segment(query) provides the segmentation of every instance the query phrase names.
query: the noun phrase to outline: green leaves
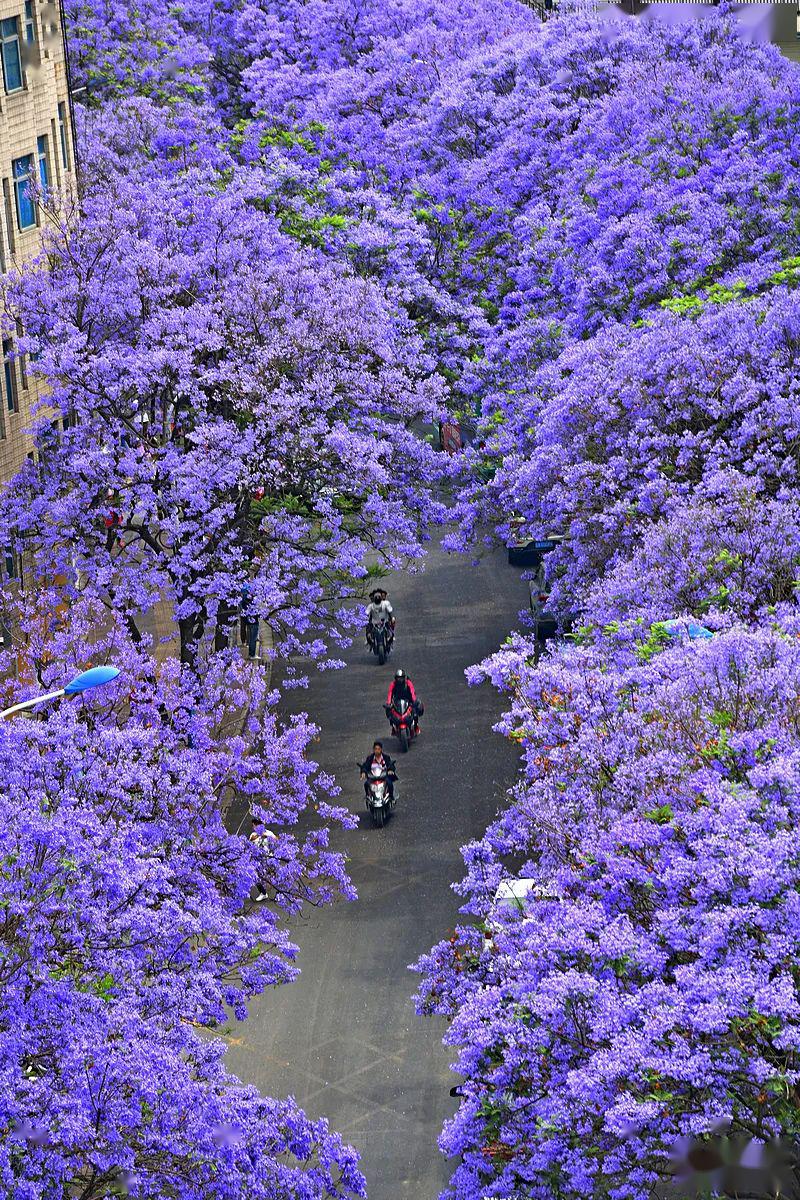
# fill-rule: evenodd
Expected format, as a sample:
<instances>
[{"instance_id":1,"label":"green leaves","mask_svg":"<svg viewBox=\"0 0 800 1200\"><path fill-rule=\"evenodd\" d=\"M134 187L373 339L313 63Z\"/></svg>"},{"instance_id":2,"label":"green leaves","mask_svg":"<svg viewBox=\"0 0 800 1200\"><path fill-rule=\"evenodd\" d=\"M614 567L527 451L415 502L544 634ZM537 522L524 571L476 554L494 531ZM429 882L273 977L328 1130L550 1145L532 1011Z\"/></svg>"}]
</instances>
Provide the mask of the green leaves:
<instances>
[{"instance_id":1,"label":"green leaves","mask_svg":"<svg viewBox=\"0 0 800 1200\"><path fill-rule=\"evenodd\" d=\"M721 730L730 730L734 724L734 717L732 712L727 709L714 709L709 716L711 723Z\"/></svg>"},{"instance_id":2,"label":"green leaves","mask_svg":"<svg viewBox=\"0 0 800 1200\"><path fill-rule=\"evenodd\" d=\"M674 817L674 811L672 805L666 803L644 812L644 817L658 825L666 825L673 821Z\"/></svg>"},{"instance_id":3,"label":"green leaves","mask_svg":"<svg viewBox=\"0 0 800 1200\"><path fill-rule=\"evenodd\" d=\"M632 957L627 953L610 960L610 965L617 978L623 979L632 973L630 969L634 962Z\"/></svg>"},{"instance_id":4,"label":"green leaves","mask_svg":"<svg viewBox=\"0 0 800 1200\"><path fill-rule=\"evenodd\" d=\"M649 662L653 657L661 652L671 642L665 622L656 622L651 625L649 634L646 640L636 646L635 651L637 658L642 662Z\"/></svg>"},{"instance_id":5,"label":"green leaves","mask_svg":"<svg viewBox=\"0 0 800 1200\"><path fill-rule=\"evenodd\" d=\"M710 305L719 306L743 301L766 292L771 288L781 286L793 288L800 285L800 256L793 255L782 259L780 268L770 274L760 286L751 289L744 280L739 279L728 285L700 280L690 287L685 294L660 301L660 307L681 316L696 316Z\"/></svg>"},{"instance_id":6,"label":"green leaves","mask_svg":"<svg viewBox=\"0 0 800 1200\"><path fill-rule=\"evenodd\" d=\"M303 245L321 247L325 244L325 230L343 230L349 224L349 218L340 214L326 214L319 216L312 216L296 210L287 208L278 215L282 230Z\"/></svg>"},{"instance_id":7,"label":"green leaves","mask_svg":"<svg viewBox=\"0 0 800 1200\"><path fill-rule=\"evenodd\" d=\"M90 990L101 999L109 1004L114 998L114 978L112 974L107 973L94 982Z\"/></svg>"}]
</instances>

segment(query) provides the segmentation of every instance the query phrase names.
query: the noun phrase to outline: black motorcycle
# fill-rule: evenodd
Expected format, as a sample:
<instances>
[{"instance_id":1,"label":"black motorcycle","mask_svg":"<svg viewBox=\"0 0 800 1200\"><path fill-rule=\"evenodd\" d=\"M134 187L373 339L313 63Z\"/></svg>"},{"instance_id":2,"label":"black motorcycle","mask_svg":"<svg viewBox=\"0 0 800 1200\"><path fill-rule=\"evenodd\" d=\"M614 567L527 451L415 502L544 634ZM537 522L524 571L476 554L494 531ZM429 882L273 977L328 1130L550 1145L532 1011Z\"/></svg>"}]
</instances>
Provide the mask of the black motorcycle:
<instances>
[{"instance_id":1,"label":"black motorcycle","mask_svg":"<svg viewBox=\"0 0 800 1200\"><path fill-rule=\"evenodd\" d=\"M391 650L393 639L393 633L390 622L385 618L371 625L370 645L373 652L377 657L380 665L384 665Z\"/></svg>"}]
</instances>

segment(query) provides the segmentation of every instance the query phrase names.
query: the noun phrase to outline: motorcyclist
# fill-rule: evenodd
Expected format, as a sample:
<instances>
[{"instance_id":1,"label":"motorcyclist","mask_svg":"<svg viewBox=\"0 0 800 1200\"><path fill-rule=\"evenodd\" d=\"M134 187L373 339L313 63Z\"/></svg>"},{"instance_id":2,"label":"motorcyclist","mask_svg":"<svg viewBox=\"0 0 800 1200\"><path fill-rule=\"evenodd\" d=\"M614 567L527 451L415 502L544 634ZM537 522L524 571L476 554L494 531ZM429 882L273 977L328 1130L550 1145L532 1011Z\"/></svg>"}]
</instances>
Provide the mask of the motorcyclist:
<instances>
[{"instance_id":1,"label":"motorcyclist","mask_svg":"<svg viewBox=\"0 0 800 1200\"><path fill-rule=\"evenodd\" d=\"M370 603L367 607L366 613L367 617L366 636L367 645L372 647L373 627L383 620L388 622L390 632L389 641L394 637L395 621L392 605L388 600L388 594L385 589L377 588L370 593Z\"/></svg>"},{"instance_id":2,"label":"motorcyclist","mask_svg":"<svg viewBox=\"0 0 800 1200\"><path fill-rule=\"evenodd\" d=\"M415 724L419 730L419 717L422 712L422 706L417 698L413 683L403 669L397 669L392 683L389 688L385 710L388 716L392 707L396 708L401 700L405 699L412 706L415 716Z\"/></svg>"},{"instance_id":3,"label":"motorcyclist","mask_svg":"<svg viewBox=\"0 0 800 1200\"><path fill-rule=\"evenodd\" d=\"M370 785L370 780L373 774L373 767L380 766L381 774L385 776L391 804L394 805L394 783L397 778L396 766L393 760L383 752L383 744L380 740L376 740L371 753L360 766L360 776L364 784L365 796L369 799Z\"/></svg>"}]
</instances>

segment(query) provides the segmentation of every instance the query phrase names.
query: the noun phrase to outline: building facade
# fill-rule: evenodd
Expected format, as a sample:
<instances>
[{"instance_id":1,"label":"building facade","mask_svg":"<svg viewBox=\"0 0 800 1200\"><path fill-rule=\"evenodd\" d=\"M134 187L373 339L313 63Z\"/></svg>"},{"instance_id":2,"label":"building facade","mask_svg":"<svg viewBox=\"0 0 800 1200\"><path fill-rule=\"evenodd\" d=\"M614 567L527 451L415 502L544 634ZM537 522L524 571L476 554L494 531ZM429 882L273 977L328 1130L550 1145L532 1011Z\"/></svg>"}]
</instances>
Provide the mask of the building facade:
<instances>
[{"instance_id":1,"label":"building facade","mask_svg":"<svg viewBox=\"0 0 800 1200\"><path fill-rule=\"evenodd\" d=\"M75 188L75 155L62 15L59 0L0 0L0 188L0 268L4 273L34 255L39 249L44 215L37 200L38 191L72 192ZM13 333L8 330L2 340L2 373L0 377L0 482L12 477L32 451L31 441L26 433L32 404L39 395L24 356L16 355Z\"/></svg>"}]
</instances>

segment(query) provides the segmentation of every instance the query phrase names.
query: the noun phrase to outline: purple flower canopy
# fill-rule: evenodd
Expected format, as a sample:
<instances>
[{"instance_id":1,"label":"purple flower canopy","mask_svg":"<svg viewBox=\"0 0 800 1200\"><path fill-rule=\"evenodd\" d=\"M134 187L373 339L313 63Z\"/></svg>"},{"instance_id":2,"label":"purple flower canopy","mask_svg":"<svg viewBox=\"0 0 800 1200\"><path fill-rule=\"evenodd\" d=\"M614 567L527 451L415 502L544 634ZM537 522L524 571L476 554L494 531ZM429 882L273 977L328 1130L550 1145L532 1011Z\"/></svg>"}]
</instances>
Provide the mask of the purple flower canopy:
<instances>
[{"instance_id":1,"label":"purple flower canopy","mask_svg":"<svg viewBox=\"0 0 800 1200\"><path fill-rule=\"evenodd\" d=\"M350 822L307 753L314 727L279 716L279 697L228 646L243 603L274 630L276 652L337 666L378 546L383 570L418 563L435 524L449 519L448 545L566 534L546 563L551 606L572 637L543 655L523 632L473 672L510 696L500 731L520 745L521 776L486 835L465 848L465 924L420 962L420 1009L445 1013L465 1095L440 1144L459 1160L446 1196L643 1199L668 1171L675 1142L722 1127L758 1142L797 1128L797 824L798 349L800 74L774 50L745 43L724 11L699 25L604 24L572 11L543 23L518 0L203 0L181 7L163 0L65 0L84 180L80 208L53 195L41 259L4 280L6 310L50 392L34 421L38 455L0 497L0 533L32 586L2 588L2 621L14 634L3 668L23 667L9 700L61 685L92 661L120 664L121 680L41 722L0 728L3 775L3 1129L0 1170L5 1192L29 1200L55 1188L84 1196L344 1197L365 1191L354 1153L290 1102L267 1100L229 1078L206 1031L297 970L284 916L352 891L342 859L327 848L330 827ZM442 466L422 431L448 414L477 425L473 449ZM260 814L277 835L268 852L229 830L221 814L230 807ZM164 662L141 617L157 603L176 626L180 658ZM493 899L504 880L532 880L521 912ZM276 900L253 914L246 901L256 883Z\"/></svg>"},{"instance_id":2,"label":"purple flower canopy","mask_svg":"<svg viewBox=\"0 0 800 1200\"><path fill-rule=\"evenodd\" d=\"M223 1044L204 1035L234 1014L245 1016L250 996L296 977L295 950L283 926L284 915L342 894L352 895L341 856L327 849L327 828L296 830L298 819L313 803L325 821L352 825L350 816L326 802L329 785L302 756L315 730L301 719L282 729L271 698L264 696L246 755L240 737L221 739L216 722L245 703L259 702L245 671L212 670L195 691L177 667L149 692L142 672L132 695L73 703L43 721L10 720L0 728L2 795L3 1012L6 1029L0 1090L6 1136L0 1147L0 1172L9 1195L40 1195L52 1186L103 1197L126 1185L131 1195L160 1198L181 1180L181 1196L226 1195L246 1181L252 1195L275 1198L305 1187L309 1194L346 1196L363 1191L356 1156L321 1122L310 1122L292 1101L269 1101L231 1079L222 1066ZM238 794L269 821L277 835L268 854L224 825L220 797ZM256 883L275 903L251 908L247 902ZM136 661L130 656L123 677L135 675Z\"/></svg>"},{"instance_id":3,"label":"purple flower canopy","mask_svg":"<svg viewBox=\"0 0 800 1200\"><path fill-rule=\"evenodd\" d=\"M517 696L503 728L522 748L526 772L510 804L480 841L465 848L467 910L493 934L489 941L471 924L421 962L420 1007L452 1017L448 1040L458 1046L465 1101L441 1139L444 1152L464 1156L453 1182L454 1195L473 1195L480 1188L513 1188L523 1178L542 1197L551 1178L570 1196L587 1186L616 1195L640 1196L660 1177L678 1141L725 1124L737 1135L766 1138L786 1132L785 1095L797 1082L791 1061L800 1031L795 962L800 934L797 907L797 764L798 624L793 617L771 631L735 627L704 643L682 641L616 666L613 640L549 657L534 669L531 647L519 641L483 666L488 677ZM559 899L529 900L523 916L496 908L493 897L512 860L522 864L519 875L539 880Z\"/></svg>"}]
</instances>

